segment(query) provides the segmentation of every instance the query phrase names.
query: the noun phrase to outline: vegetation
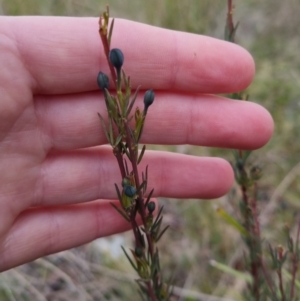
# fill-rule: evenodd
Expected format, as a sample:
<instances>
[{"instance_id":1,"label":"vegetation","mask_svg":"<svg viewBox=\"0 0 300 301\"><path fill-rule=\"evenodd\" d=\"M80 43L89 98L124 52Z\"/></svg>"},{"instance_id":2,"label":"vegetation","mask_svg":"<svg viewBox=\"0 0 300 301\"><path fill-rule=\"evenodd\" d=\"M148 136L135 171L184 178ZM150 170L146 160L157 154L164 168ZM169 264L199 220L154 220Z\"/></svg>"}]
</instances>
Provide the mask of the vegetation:
<instances>
[{"instance_id":1,"label":"vegetation","mask_svg":"<svg viewBox=\"0 0 300 301\"><path fill-rule=\"evenodd\" d=\"M298 36L300 8L296 0L287 1L269 0L263 2L256 0L242 1L236 0L235 20L241 21L235 41L249 50L256 61L257 74L253 83L249 88L250 99L263 105L271 112L275 121L275 133L269 144L249 157L249 162L262 165L263 174L257 189L257 198L261 207L261 236L267 239L274 248L279 244L286 246L286 223L295 237L300 206L299 198L300 194L300 155L300 60L298 52L300 41ZM226 224L216 212L216 207L221 208L234 216L241 195L237 184L229 195L217 200L200 202L196 200L183 201L162 199L161 203L165 205L165 220L171 226L164 236L164 243L160 248L166 279L176 270L175 287L174 292L182 296L177 300L243 300L241 293L247 285L247 277L243 274L234 275L228 266L242 272L244 263L240 233L230 225ZM47 257L6 272L0 275L0 300L132 300L132 288L134 276L129 275L130 267L122 253L116 254L111 250L112 243L121 237L118 236L75 249ZM126 0L115 0L110 4L111 15L130 19L178 30L187 31L223 38L227 7L222 0L208 1L154 0L150 1ZM1 0L0 9L5 15L43 15L98 16L108 1L84 0L70 0L66 1L50 0ZM165 146L159 148L200 155L218 155L235 162L231 151L225 150L187 146ZM110 241L109 251L103 250L103 243ZM125 236L121 244L126 245L131 236Z\"/></svg>"}]
</instances>

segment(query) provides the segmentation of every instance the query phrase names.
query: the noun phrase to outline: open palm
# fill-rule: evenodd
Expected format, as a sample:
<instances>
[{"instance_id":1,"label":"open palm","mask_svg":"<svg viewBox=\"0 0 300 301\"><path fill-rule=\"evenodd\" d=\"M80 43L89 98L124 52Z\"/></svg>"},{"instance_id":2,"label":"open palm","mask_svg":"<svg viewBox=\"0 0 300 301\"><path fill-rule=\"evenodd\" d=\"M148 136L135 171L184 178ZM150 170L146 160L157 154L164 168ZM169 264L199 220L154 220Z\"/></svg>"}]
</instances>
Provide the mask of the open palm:
<instances>
[{"instance_id":1,"label":"open palm","mask_svg":"<svg viewBox=\"0 0 300 301\"><path fill-rule=\"evenodd\" d=\"M101 92L97 91L96 77L99 71L109 73L98 34L97 20L93 18L0 17L0 136L0 270L5 270L39 257L83 244L99 237L126 230L130 227L108 203L116 197L113 183L120 183L120 174L110 148L104 145L106 141L97 116L98 111L105 117L105 107ZM166 30L123 20L116 20L112 46L120 48L125 53L125 72L131 76L133 89L140 85L144 90L152 88L156 91L156 101L149 111L143 136L143 143L166 144L187 144L246 149L258 148L266 143L272 134L273 124L270 115L261 107L252 103L240 102L213 95L210 93L227 93L242 90L251 82L254 72L253 60L247 52L238 46L211 38ZM230 166L226 161L216 158L203 158L163 152L148 152L145 158L145 164L149 164L149 186L155 188L155 196L213 198L226 193L232 184L233 174Z\"/></svg>"}]
</instances>

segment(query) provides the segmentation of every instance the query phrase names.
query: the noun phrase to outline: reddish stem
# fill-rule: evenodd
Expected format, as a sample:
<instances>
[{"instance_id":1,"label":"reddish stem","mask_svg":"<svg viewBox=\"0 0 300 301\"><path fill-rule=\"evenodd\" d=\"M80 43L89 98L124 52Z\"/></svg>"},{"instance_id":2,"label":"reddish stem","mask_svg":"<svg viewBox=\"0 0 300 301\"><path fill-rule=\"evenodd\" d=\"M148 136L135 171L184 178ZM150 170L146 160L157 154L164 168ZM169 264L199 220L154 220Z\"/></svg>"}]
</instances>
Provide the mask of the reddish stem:
<instances>
[{"instance_id":1,"label":"reddish stem","mask_svg":"<svg viewBox=\"0 0 300 301\"><path fill-rule=\"evenodd\" d=\"M266 282L273 296L272 296L274 300L278 301L278 299L275 291L274 290L275 285L273 284L271 279L268 274L264 265L262 258L260 258L262 272L263 272Z\"/></svg>"},{"instance_id":2,"label":"reddish stem","mask_svg":"<svg viewBox=\"0 0 300 301\"><path fill-rule=\"evenodd\" d=\"M127 137L127 142L129 150L130 156L130 160L132 165L133 173L134 174L136 187L140 187L139 174L137 164L137 160L136 151L134 146L132 143L132 139L130 139L130 135L131 135L128 124L125 124ZM137 205L135 209L135 212L139 212L141 216L145 229L147 228L146 223L146 212L142 193L140 190L137 200ZM152 258L154 254L154 251L152 239L149 233L146 233L147 243L148 241L149 252Z\"/></svg>"},{"instance_id":3,"label":"reddish stem","mask_svg":"<svg viewBox=\"0 0 300 301\"><path fill-rule=\"evenodd\" d=\"M286 301L284 290L283 285L282 273L282 269L280 268L277 272L279 280L279 288L281 295L281 301Z\"/></svg>"},{"instance_id":4,"label":"reddish stem","mask_svg":"<svg viewBox=\"0 0 300 301\"><path fill-rule=\"evenodd\" d=\"M140 190L135 208L131 212L130 218L133 231L136 243L137 246L141 246L140 238L140 234L138 232L138 226L136 220L136 214L138 211L141 216L143 224L145 229L147 229L146 222L146 211L142 194ZM133 144L129 127L125 120L124 125L126 129L127 143L129 151L130 159L135 180L136 187L140 187L139 175L137 165L137 160L136 151ZM111 64L109 58L109 53L110 49L109 44L107 38L107 33L102 33L101 26L102 19L100 16L100 28L99 32L103 46L112 77L115 84L116 90L118 89L117 84L117 79L115 70ZM121 173L123 179L126 177L126 171L124 165L122 151L120 148L114 148L114 155L116 156ZM151 258L153 258L154 254L154 247L152 239L149 233L147 231L146 235L149 251ZM148 291L150 297L152 301L158 301L155 295L154 291L153 286L149 280L146 284ZM158 279L160 277L155 277Z\"/></svg>"},{"instance_id":5,"label":"reddish stem","mask_svg":"<svg viewBox=\"0 0 300 301\"><path fill-rule=\"evenodd\" d=\"M100 17L99 24L100 27L99 32L102 43L104 48L104 52L109 66L111 75L112 75L113 81L117 89L117 80L116 73L113 67L110 63L109 56L110 49L107 37L107 35L102 32L101 27L102 21L102 17Z\"/></svg>"},{"instance_id":6,"label":"reddish stem","mask_svg":"<svg viewBox=\"0 0 300 301\"><path fill-rule=\"evenodd\" d=\"M251 273L253 280L252 291L256 301L260 301L260 275L261 261L260 240L260 236L258 222L255 193L253 198L250 202L248 194L248 187L244 184L242 184L241 187L243 199L246 208L245 213L245 225L246 229L249 234L250 238L249 246L250 256L250 263ZM243 166L240 171L240 172L246 179L247 175L245 170ZM239 158L243 160L243 152L239 149Z\"/></svg>"},{"instance_id":7,"label":"reddish stem","mask_svg":"<svg viewBox=\"0 0 300 301\"><path fill-rule=\"evenodd\" d=\"M233 14L233 7L232 0L228 0L227 2L228 6L227 17L227 24L229 31L229 36L231 41L234 42L232 38L233 36L234 31Z\"/></svg>"},{"instance_id":8,"label":"reddish stem","mask_svg":"<svg viewBox=\"0 0 300 301\"><path fill-rule=\"evenodd\" d=\"M296 275L298 270L298 264L299 260L298 255L297 253L299 244L300 236L300 222L299 220L298 225L297 234L295 248L293 255L293 266L292 277L291 288L290 297L290 301L293 301L294 298L295 288Z\"/></svg>"}]
</instances>

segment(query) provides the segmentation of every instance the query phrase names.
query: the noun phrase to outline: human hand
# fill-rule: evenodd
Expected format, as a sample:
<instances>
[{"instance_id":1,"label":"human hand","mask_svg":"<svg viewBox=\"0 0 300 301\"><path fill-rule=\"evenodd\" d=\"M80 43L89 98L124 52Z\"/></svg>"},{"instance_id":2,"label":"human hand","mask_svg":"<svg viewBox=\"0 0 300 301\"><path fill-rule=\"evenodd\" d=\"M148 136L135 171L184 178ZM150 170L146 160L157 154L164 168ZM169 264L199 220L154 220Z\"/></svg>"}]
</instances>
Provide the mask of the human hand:
<instances>
[{"instance_id":1,"label":"human hand","mask_svg":"<svg viewBox=\"0 0 300 301\"><path fill-rule=\"evenodd\" d=\"M1 141L0 146L0 271L5 270L42 256L84 244L96 238L127 230L130 226L109 203L116 195L113 184L121 181L117 164L110 148L102 144L107 143L96 112L106 115L103 98L97 87L96 78L99 71L109 72L98 33L98 20L90 18L0 17L0 85L1 89L0 110ZM140 85L145 90L151 88L155 90L156 96L155 103L148 112L142 142L156 144L189 144L244 149L260 148L269 140L273 129L273 122L268 112L254 103L237 101L207 94L214 93L226 93L243 90L251 82L254 72L254 65L251 56L239 46L212 38L167 30L118 19L115 24L112 46L122 49L125 56L124 68L131 79L133 89ZM233 181L233 173L229 163L222 159L214 158L202 158L184 155L150 151L145 155L144 164L149 164L149 186L154 188L156 196L180 198L214 198L222 195L230 189Z\"/></svg>"}]
</instances>

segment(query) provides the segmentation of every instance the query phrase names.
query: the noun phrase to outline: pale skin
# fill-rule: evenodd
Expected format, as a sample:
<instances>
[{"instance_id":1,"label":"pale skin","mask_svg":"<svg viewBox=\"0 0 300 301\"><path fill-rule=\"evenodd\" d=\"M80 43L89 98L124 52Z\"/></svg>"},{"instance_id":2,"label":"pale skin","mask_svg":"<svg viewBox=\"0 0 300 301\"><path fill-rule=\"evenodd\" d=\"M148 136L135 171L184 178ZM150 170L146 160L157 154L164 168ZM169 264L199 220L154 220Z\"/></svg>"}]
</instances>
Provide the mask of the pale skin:
<instances>
[{"instance_id":1,"label":"pale skin","mask_svg":"<svg viewBox=\"0 0 300 301\"><path fill-rule=\"evenodd\" d=\"M84 244L98 238L127 230L131 227L109 204L116 196L113 184L121 181L119 169L110 147L104 146L106 141L96 112L106 115L102 93L97 89L96 78L99 71L109 72L98 33L98 20L93 18L1 17L0 22L0 138L0 270L3 271L43 256ZM112 47L122 48L125 58L124 70L131 76L133 89L141 84L143 90L154 89L156 94L155 102L148 111L142 142L152 144L186 144L245 149L255 149L261 147L270 139L273 129L273 122L268 112L257 104L232 100L212 94L228 93L245 89L251 82L254 75L254 64L250 54L239 46L212 38L167 30L117 19L113 36ZM155 189L154 196L181 198L215 198L226 193L233 183L233 172L229 163L222 159L197 157L171 153L149 151L145 157L143 165L149 164L149 186ZM142 92L137 104L142 108Z\"/></svg>"}]
</instances>

